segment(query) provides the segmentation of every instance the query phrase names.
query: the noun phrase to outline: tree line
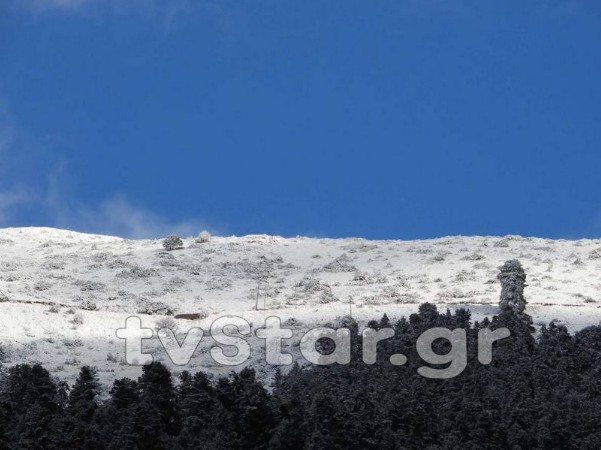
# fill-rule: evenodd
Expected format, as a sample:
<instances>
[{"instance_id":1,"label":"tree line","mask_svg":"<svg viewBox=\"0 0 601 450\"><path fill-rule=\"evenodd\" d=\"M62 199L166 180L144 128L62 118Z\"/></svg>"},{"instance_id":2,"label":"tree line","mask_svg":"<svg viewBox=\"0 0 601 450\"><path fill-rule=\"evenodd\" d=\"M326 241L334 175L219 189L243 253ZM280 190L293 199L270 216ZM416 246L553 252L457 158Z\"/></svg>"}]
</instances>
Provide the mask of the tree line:
<instances>
[{"instance_id":1,"label":"tree line","mask_svg":"<svg viewBox=\"0 0 601 450\"><path fill-rule=\"evenodd\" d=\"M522 267L514 264L501 270L503 288L499 315L475 322L467 309L440 312L433 304L423 303L415 313L392 323L386 315L368 325L375 329L394 327L396 336L380 343L377 361L371 366L362 362L359 324L347 317L342 325L352 329L352 355L351 364L301 367L297 363L287 374L278 371L269 389L257 380L254 369L248 368L213 382L204 372L183 372L177 381L160 361L143 367L139 379L116 379L106 399L99 401L100 387L94 368L82 367L73 388L55 380L41 365L19 365L12 367L0 378L0 449L151 449L300 449L601 449L601 326L591 326L571 335L566 327L554 321L535 332L531 319L524 310ZM438 380L421 377L416 369L423 364L416 353L415 341L425 330L435 327L466 329L469 365L455 378ZM507 327L512 335L495 343L492 362L488 365L477 363L477 343L479 329ZM400 352L409 357L406 366L390 365L389 356ZM442 355L449 350L449 341L434 341L433 350Z\"/></svg>"}]
</instances>

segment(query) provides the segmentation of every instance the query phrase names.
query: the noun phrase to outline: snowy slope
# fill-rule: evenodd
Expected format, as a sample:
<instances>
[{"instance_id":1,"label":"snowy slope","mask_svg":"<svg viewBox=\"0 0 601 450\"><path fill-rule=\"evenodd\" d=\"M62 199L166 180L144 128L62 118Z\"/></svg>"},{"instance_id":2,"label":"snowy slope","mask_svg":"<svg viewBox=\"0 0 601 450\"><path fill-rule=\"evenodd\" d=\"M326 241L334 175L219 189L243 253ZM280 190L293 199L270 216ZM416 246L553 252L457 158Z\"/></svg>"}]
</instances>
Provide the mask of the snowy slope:
<instances>
[{"instance_id":1,"label":"snowy slope","mask_svg":"<svg viewBox=\"0 0 601 450\"><path fill-rule=\"evenodd\" d=\"M601 321L601 240L555 240L517 237L454 237L415 241L371 241L360 239L281 238L276 236L214 237L207 243L198 243L192 238L184 239L184 249L164 252L160 240L131 240L45 228L12 228L0 230L0 347L4 348L5 364L40 361L63 379L71 379L81 363L98 366L103 381L109 382L116 376L137 376L139 368L127 366L123 360L123 342L114 335L130 315L139 315L144 325L152 328L159 319L171 313L201 313L205 318L199 321L178 321L180 332L197 325L206 330L214 319L225 314L242 316L259 329L267 316L276 315L284 320L295 318L297 332L350 313L361 321L379 317L385 312L393 318L415 312L419 303L430 301L442 308L468 305L475 319L495 313L500 287L496 279L497 267L509 259L520 259L528 274L528 311L538 323L560 318L572 331ZM216 367L206 353L212 342L203 342L188 369L225 373L231 369ZM249 361L266 374L269 369L262 366L260 344ZM185 367L174 367L176 373Z\"/></svg>"}]
</instances>

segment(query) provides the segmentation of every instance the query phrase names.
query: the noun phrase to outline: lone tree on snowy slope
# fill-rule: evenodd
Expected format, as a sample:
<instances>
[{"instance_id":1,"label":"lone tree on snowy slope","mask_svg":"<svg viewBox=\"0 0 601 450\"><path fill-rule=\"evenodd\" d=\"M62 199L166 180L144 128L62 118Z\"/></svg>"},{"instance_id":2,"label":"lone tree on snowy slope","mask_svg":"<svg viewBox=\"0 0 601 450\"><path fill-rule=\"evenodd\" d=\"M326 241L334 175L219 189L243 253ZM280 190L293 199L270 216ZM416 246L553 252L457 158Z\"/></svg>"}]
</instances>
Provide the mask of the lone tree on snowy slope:
<instances>
[{"instance_id":1,"label":"lone tree on snowy slope","mask_svg":"<svg viewBox=\"0 0 601 450\"><path fill-rule=\"evenodd\" d=\"M170 235L172 236L169 236L163 240L163 246L165 250L170 251L177 249L179 249L183 247L183 242L181 238L179 236L175 235Z\"/></svg>"},{"instance_id":2,"label":"lone tree on snowy slope","mask_svg":"<svg viewBox=\"0 0 601 450\"><path fill-rule=\"evenodd\" d=\"M523 314L527 303L523 293L526 286L526 274L521 264L518 260L509 260L499 268L500 272L497 277L500 282L502 287L500 301L499 305L502 310L510 310L519 315Z\"/></svg>"}]
</instances>

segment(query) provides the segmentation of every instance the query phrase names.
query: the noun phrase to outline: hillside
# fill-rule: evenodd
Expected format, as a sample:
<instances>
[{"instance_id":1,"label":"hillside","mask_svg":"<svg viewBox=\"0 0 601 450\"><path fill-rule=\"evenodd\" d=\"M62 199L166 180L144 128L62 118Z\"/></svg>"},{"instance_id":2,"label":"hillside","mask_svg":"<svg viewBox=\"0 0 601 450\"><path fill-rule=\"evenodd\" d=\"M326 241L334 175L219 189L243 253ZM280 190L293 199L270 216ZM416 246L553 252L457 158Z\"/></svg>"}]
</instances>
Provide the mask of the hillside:
<instances>
[{"instance_id":1,"label":"hillside","mask_svg":"<svg viewBox=\"0 0 601 450\"><path fill-rule=\"evenodd\" d=\"M114 335L130 315L139 315L144 326L153 328L158 320L172 314L200 312L204 318L198 321L177 321L180 333L193 326L205 329L220 315L241 315L256 328L262 327L265 317L276 315L294 325L297 332L351 313L359 322L379 317L385 312L392 318L413 313L421 302L433 302L441 309L468 306L475 319L495 313L499 295L498 268L506 259L520 259L528 275L528 312L537 324L558 318L572 330L601 321L601 240L557 240L516 237L452 237L415 241L347 239L285 238L274 236L214 237L202 244L192 238L184 239L184 249L164 252L160 240L132 240L45 228L10 228L0 230L0 345L4 350L4 363L40 362L64 378L71 379L80 364L96 365L104 383L117 376L137 376L140 368L127 366L123 360L123 342ZM205 338L189 368L219 373L230 371L216 366L206 353L212 342ZM249 363L259 367L259 373L268 376L271 369L261 365L261 348L257 345Z\"/></svg>"}]
</instances>

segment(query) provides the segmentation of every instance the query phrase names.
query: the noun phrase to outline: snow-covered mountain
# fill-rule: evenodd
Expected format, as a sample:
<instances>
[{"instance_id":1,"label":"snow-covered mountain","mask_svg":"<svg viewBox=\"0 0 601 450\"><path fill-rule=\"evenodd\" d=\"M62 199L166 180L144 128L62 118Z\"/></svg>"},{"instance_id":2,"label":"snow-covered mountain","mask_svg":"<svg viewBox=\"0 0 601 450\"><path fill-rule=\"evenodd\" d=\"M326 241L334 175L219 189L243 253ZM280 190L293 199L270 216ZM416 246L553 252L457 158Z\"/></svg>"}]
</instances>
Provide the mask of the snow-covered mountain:
<instances>
[{"instance_id":1,"label":"snow-covered mountain","mask_svg":"<svg viewBox=\"0 0 601 450\"><path fill-rule=\"evenodd\" d=\"M159 240L132 240L46 228L12 228L0 230L0 344L5 364L40 362L62 378L71 379L82 364L96 365L102 380L109 383L114 377L137 376L139 369L123 363L124 342L114 335L128 316L137 315L149 329L171 314L201 313L201 321L177 321L180 334L193 326L208 330L213 320L224 315L238 315L248 320L254 329L262 327L267 316L278 316L299 331L350 314L360 322L379 317L385 312L393 319L416 311L419 304L428 301L442 308L470 307L474 319L496 313L499 293L498 268L507 259L520 259L528 275L527 312L539 323L559 319L573 331L601 320L601 240L555 240L514 236L498 237L452 237L415 241L347 239L289 238L261 235L238 237L213 237L207 242L198 242L193 238L184 239L184 249L165 252ZM218 367L207 355L211 342L209 338L200 345L189 367L175 367L174 373L185 369L224 373L232 369ZM256 344L250 361L266 376L270 369L261 364L261 346ZM166 354L157 358L169 362Z\"/></svg>"}]
</instances>

